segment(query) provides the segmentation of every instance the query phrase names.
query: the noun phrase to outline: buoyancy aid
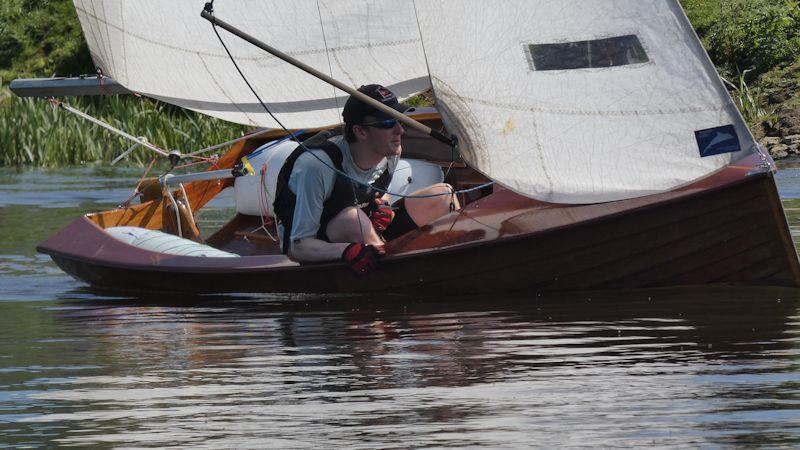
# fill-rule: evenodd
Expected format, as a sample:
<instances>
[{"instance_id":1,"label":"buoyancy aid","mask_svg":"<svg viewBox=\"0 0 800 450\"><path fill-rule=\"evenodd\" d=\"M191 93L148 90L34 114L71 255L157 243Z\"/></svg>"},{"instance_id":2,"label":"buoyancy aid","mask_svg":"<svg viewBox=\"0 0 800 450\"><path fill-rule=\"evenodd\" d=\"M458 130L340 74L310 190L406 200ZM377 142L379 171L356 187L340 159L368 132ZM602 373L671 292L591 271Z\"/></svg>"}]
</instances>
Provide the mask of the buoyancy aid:
<instances>
[{"instance_id":1,"label":"buoyancy aid","mask_svg":"<svg viewBox=\"0 0 800 450\"><path fill-rule=\"evenodd\" d=\"M276 193L273 209L276 219L283 226L282 251L285 255L288 251L296 200L296 195L289 187L289 179L297 159L308 149L321 149L326 153L337 170L343 171L343 157L341 149L334 143L327 140L341 133L329 131L323 131L303 142L304 146L298 146L286 159L278 175L276 187ZM326 233L327 226L331 219L344 209L356 205L365 210L371 205L373 199L383 194L374 188L385 190L389 185L393 177L389 166L370 186L354 182L337 172L331 196L325 200L320 220L320 226L316 238L323 240L328 240Z\"/></svg>"}]
</instances>

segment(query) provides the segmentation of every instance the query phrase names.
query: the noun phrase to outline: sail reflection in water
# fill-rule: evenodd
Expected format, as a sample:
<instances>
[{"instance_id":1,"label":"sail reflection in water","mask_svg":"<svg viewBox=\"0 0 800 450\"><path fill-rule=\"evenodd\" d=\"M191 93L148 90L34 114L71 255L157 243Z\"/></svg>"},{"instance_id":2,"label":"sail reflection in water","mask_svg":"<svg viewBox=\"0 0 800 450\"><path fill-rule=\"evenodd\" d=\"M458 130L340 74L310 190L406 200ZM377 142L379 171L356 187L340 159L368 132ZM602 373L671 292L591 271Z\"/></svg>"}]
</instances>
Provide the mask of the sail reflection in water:
<instances>
[{"instance_id":1,"label":"sail reflection in water","mask_svg":"<svg viewBox=\"0 0 800 450\"><path fill-rule=\"evenodd\" d=\"M0 431L6 444L40 443L70 445L186 445L194 448L323 446L352 448L455 446L701 445L738 444L789 446L800 444L798 401L798 293L793 290L749 289L646 291L627 294L446 302L395 298L222 297L171 306L140 299L131 304L110 300L74 302L87 291L72 291L69 302L10 304L26 312L1 318L4 352L0 406Z\"/></svg>"}]
</instances>

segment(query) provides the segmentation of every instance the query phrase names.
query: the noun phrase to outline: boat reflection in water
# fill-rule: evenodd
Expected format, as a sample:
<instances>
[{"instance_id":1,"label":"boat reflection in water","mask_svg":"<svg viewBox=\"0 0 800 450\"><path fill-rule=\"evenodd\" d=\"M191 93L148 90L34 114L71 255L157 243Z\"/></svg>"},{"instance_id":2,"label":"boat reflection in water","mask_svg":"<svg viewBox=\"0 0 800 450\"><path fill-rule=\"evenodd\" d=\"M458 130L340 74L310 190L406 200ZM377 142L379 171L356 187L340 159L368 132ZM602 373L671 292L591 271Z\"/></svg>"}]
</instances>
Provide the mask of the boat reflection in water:
<instances>
[{"instance_id":1,"label":"boat reflection in water","mask_svg":"<svg viewBox=\"0 0 800 450\"><path fill-rule=\"evenodd\" d=\"M122 445L133 442L155 446L184 445L195 447L291 447L317 445L343 447L515 446L640 445L798 445L797 370L800 292L791 289L701 288L519 298L454 300L384 297L233 296L177 299L152 297L75 302L74 296L97 296L97 291L72 291L57 305L53 323L72 350L61 353L59 375L24 373L25 404L15 404L19 419L13 429L0 424L8 442L24 443L37 434L52 443L83 445ZM55 351L64 344L42 340L40 352Z\"/></svg>"}]
</instances>

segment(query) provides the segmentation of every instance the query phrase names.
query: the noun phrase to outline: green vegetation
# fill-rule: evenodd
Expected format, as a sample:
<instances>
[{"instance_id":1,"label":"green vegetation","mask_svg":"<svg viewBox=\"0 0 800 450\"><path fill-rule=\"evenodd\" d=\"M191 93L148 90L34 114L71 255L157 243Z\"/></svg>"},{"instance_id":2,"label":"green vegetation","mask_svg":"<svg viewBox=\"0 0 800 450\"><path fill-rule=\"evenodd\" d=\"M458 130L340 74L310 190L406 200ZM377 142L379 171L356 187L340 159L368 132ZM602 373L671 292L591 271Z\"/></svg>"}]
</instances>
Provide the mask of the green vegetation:
<instances>
[{"instance_id":1,"label":"green vegetation","mask_svg":"<svg viewBox=\"0 0 800 450\"><path fill-rule=\"evenodd\" d=\"M403 103L415 107L429 107L434 106L435 103L431 89L420 94L409 98L404 100Z\"/></svg>"},{"instance_id":2,"label":"green vegetation","mask_svg":"<svg viewBox=\"0 0 800 450\"><path fill-rule=\"evenodd\" d=\"M0 5L0 78L5 83L14 78L25 76L67 76L95 72L72 2L68 0L1 0Z\"/></svg>"},{"instance_id":3,"label":"green vegetation","mask_svg":"<svg viewBox=\"0 0 800 450\"><path fill-rule=\"evenodd\" d=\"M716 66L728 84L735 101L757 135L786 121L779 116L788 108L798 108L800 87L800 0L680 0ZM18 77L68 76L95 72L71 0L1 0L0 5L0 85ZM129 143L91 124L37 100L20 99L10 94L6 88L0 88L0 165L26 165L49 166L111 160L114 156L128 147ZM135 135L146 135L158 146L187 151L211 145L239 135L246 128L229 124L153 101L129 97L93 99L69 99L70 104ZM150 159L146 151L136 150L133 163L141 163ZM411 101L423 107L432 103L430 96L423 95Z\"/></svg>"},{"instance_id":4,"label":"green vegetation","mask_svg":"<svg viewBox=\"0 0 800 450\"><path fill-rule=\"evenodd\" d=\"M46 100L9 97L0 103L0 166L20 165L55 166L111 160L131 146L130 142L66 111L52 106ZM159 147L186 153L238 137L250 128L230 124L205 116L197 114L153 100L113 96L90 99L76 99L66 100L70 105L104 121L135 136L146 136L151 142ZM149 150L141 148L134 151L128 158L133 163L143 164L150 160L154 154Z\"/></svg>"},{"instance_id":5,"label":"green vegetation","mask_svg":"<svg viewBox=\"0 0 800 450\"><path fill-rule=\"evenodd\" d=\"M793 0L682 0L683 4L689 17L721 74L728 78L733 78L748 71L747 81L751 81L757 77L777 67L793 63L800 55L800 2Z\"/></svg>"},{"instance_id":6,"label":"green vegetation","mask_svg":"<svg viewBox=\"0 0 800 450\"><path fill-rule=\"evenodd\" d=\"M28 165L49 167L111 160L130 146L131 142L58 108L51 107L46 100L17 98L4 86L0 91L0 166ZM91 73L95 71L71 0L1 0L0 5L0 78L4 83L19 77L67 76ZM189 152L235 138L251 128L228 123L152 100L125 96L89 98L67 98L66 103L135 136L145 136L159 147ZM139 148L128 157L129 164L146 164L152 157L152 151Z\"/></svg>"},{"instance_id":7,"label":"green vegetation","mask_svg":"<svg viewBox=\"0 0 800 450\"><path fill-rule=\"evenodd\" d=\"M682 5L721 75L726 82L733 98L746 120L757 136L768 130L775 130L775 125L780 122L776 112L787 107L783 103L797 97L793 94L800 80L785 76L787 67L795 65L800 59L800 1L794 0L681 0ZM776 95L776 91L781 89L792 94L787 96Z\"/></svg>"},{"instance_id":8,"label":"green vegetation","mask_svg":"<svg viewBox=\"0 0 800 450\"><path fill-rule=\"evenodd\" d=\"M724 78L722 79L728 86L731 97L745 120L751 129L761 122L767 121L771 122L775 122L776 118L773 112L768 112L764 104L764 95L761 87L751 87L746 81L746 77L749 71L747 70L738 75L738 78L735 83Z\"/></svg>"}]
</instances>

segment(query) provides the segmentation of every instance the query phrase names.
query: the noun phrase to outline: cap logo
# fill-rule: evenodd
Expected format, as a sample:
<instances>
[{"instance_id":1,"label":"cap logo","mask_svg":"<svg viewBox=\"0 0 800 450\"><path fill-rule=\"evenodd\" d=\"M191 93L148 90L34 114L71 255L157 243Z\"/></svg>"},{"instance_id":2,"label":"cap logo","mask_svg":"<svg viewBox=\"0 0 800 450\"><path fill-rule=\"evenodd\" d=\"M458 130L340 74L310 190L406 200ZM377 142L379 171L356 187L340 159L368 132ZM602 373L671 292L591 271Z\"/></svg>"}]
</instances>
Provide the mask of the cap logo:
<instances>
[{"instance_id":1,"label":"cap logo","mask_svg":"<svg viewBox=\"0 0 800 450\"><path fill-rule=\"evenodd\" d=\"M391 91L384 87L380 87L376 89L376 92L380 95L382 102L385 102L394 98L395 98L394 94Z\"/></svg>"}]
</instances>

